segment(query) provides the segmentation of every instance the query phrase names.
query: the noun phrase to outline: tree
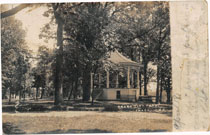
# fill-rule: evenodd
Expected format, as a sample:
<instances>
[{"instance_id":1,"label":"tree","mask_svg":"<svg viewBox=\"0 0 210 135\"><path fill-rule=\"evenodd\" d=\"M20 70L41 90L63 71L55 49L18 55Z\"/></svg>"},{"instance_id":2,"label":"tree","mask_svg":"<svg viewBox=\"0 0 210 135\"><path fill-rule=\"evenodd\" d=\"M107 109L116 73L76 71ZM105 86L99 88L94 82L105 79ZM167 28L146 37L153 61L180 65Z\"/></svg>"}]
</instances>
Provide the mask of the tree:
<instances>
[{"instance_id":1,"label":"tree","mask_svg":"<svg viewBox=\"0 0 210 135\"><path fill-rule=\"evenodd\" d=\"M171 101L171 95L172 83L171 85L172 81L172 75L171 58L171 48L169 44L169 42L166 43L168 44L164 44L162 50L163 50L161 54L161 63L160 74L161 78L160 93L160 99L159 101L161 104L162 100L162 91L165 90L166 90L167 96L167 103L170 103Z\"/></svg>"},{"instance_id":2,"label":"tree","mask_svg":"<svg viewBox=\"0 0 210 135\"><path fill-rule=\"evenodd\" d=\"M160 91L159 92L160 82L160 74L161 63L169 60L162 59L168 50L170 51L170 38L169 15L169 8L167 2L154 2L152 3L143 3L137 4L135 3L126 5L128 8L122 11L116 21L119 25L114 25L115 29L115 34L110 33L114 36L112 37L117 37L117 40L115 40L115 48L117 48L123 53L135 61L143 63L143 75L144 91L144 95L147 95L148 73L149 69L148 68L148 63L151 62L155 65L157 65L157 75L156 73L157 79L156 100L159 101L159 97ZM141 88L140 91L141 94ZM164 79L163 80L164 83Z\"/></svg>"},{"instance_id":3,"label":"tree","mask_svg":"<svg viewBox=\"0 0 210 135\"><path fill-rule=\"evenodd\" d=\"M53 4L48 4L49 10L43 14L48 17L50 15L48 14L53 14L52 19L53 20L55 19L57 26L57 33L56 37L57 43L56 57L55 72L54 84L55 90L55 100L54 104L57 105L58 105L62 104L63 100L63 34L63 28L66 20L67 10L71 10L81 4L79 3L71 3L67 4L61 3L51 3ZM44 32L48 33L49 32L47 28L50 25L46 25L44 29L43 27L43 32L46 33ZM55 37L48 36L44 36L44 35L43 33L40 37L50 38L54 38Z\"/></svg>"},{"instance_id":4,"label":"tree","mask_svg":"<svg viewBox=\"0 0 210 135\"><path fill-rule=\"evenodd\" d=\"M24 37L25 37L25 32L22 28L21 22L14 19L14 17L9 17L2 20L1 33L1 37L2 65L2 86L3 94L2 96L4 99L8 90L10 91L10 96L8 97L11 97L11 93L17 93L18 90L20 93L19 95L21 99L21 90L23 86L24 77L26 73L27 73L30 66L30 64L27 57L30 55L27 49L26 49ZM3 9L4 7L6 11L6 7L2 6Z\"/></svg>"},{"instance_id":5,"label":"tree","mask_svg":"<svg viewBox=\"0 0 210 135\"><path fill-rule=\"evenodd\" d=\"M153 4L151 3L144 2L142 3L129 3L120 15L116 22L118 23L119 27L116 27L117 29L114 35L118 37L115 48L121 49L121 53L122 52L133 60L139 62L143 65L143 71L140 68L140 77L142 73L143 72L144 93L144 95L147 95L147 86L148 82L147 81L148 75L147 70L148 72L148 63L155 57L154 52L154 46L150 41L151 35L149 34L155 27L151 20ZM142 84L142 80L140 78L140 84ZM140 88L140 93L142 93L141 86Z\"/></svg>"},{"instance_id":6,"label":"tree","mask_svg":"<svg viewBox=\"0 0 210 135\"><path fill-rule=\"evenodd\" d=\"M51 56L52 58L49 48L48 48L44 46L40 46L38 50L38 59L37 57L38 62L36 68L37 68L36 71L37 71L36 74L40 76L39 78L41 81L39 85L42 89L41 99L42 99L44 95L46 90L47 90L49 81L50 72L50 68Z\"/></svg>"},{"instance_id":7,"label":"tree","mask_svg":"<svg viewBox=\"0 0 210 135\"><path fill-rule=\"evenodd\" d=\"M97 70L99 66L99 59L103 57L106 54L107 50L105 44L104 46L103 37L103 31L108 25L110 21L109 14L111 6L110 3L83 3L80 7L76 8L73 15L71 14L70 13L69 18L73 18L72 19L68 21L65 27L65 30L69 38L68 41L70 44L73 40L77 47L78 45L77 50L79 49L81 53L79 54L80 58L77 56L80 60L82 68L81 67L82 72L83 82L83 98L84 102L89 100L91 95L90 90L90 73L96 73Z\"/></svg>"},{"instance_id":8,"label":"tree","mask_svg":"<svg viewBox=\"0 0 210 135\"><path fill-rule=\"evenodd\" d=\"M169 48L163 47L165 46L169 46L170 38L170 32L169 15L169 10L168 3L163 2L159 2L155 3L155 12L153 16L153 22L155 23L156 27L151 32L152 36L151 40L155 46L156 54L155 63L157 63L157 79L156 96L156 103L159 103L159 98L160 92L159 88L160 88L161 73L160 72L161 68L161 64L164 62L164 58L163 60L160 58L164 57L165 53L165 51L169 51L167 50L171 48ZM157 22L159 23L156 23Z\"/></svg>"},{"instance_id":9,"label":"tree","mask_svg":"<svg viewBox=\"0 0 210 135\"><path fill-rule=\"evenodd\" d=\"M59 104L62 103L63 88L65 88L65 93L68 92L71 94L77 92L77 84L78 78L83 78L83 100L85 101L89 100L91 95L90 90L90 74L97 72L101 65L100 61L101 57L106 57L106 52L115 49L117 49L125 55L129 57L133 60L139 62L144 65L143 72L141 69L141 74L143 74L143 81L139 81L144 83L144 94L147 95L147 85L151 76L156 75L148 66L149 61L158 66L157 81L159 90L160 74L160 65L156 64L161 62L162 52L164 47L169 41L169 34L168 30L169 26L168 9L167 3L162 2L148 3L144 3L128 3L124 4L120 3L66 3L48 4L49 10L43 14L48 17L50 13L53 14L51 22L44 27L42 32L42 37L49 38L56 38L57 40L56 56L55 91L55 104ZM57 31L57 37L54 33L50 32L50 25L53 24L53 19L56 19ZM71 86L65 82L71 81L73 90L69 90ZM71 69L68 73L62 69ZM167 19L165 23L163 19Z\"/></svg>"},{"instance_id":10,"label":"tree","mask_svg":"<svg viewBox=\"0 0 210 135\"><path fill-rule=\"evenodd\" d=\"M62 62L63 56L64 51L62 46L64 41L65 45L72 45L82 52L79 57L77 56L80 60L76 63L76 67L80 65L77 65L82 63L83 70L82 68L83 84L83 100L85 101L89 100L90 96L89 84L90 72L95 72L99 64L99 60L106 52L106 46L103 45L103 40L102 36L104 28L109 24L110 18L116 13L111 13L111 8L113 8L112 3L70 3L66 4L53 4L53 11L56 21L58 25L57 32L57 46L59 42L59 49L58 54L60 54L58 62ZM52 11L49 10L45 15L48 16ZM61 89L58 81L57 81L56 89L58 89L58 84ZM60 64L56 64L59 66L59 72L61 69ZM66 34L60 34L63 33L64 30ZM60 77L60 84L62 79ZM62 35L65 38L61 38ZM58 76L54 78L59 78Z\"/></svg>"}]
</instances>

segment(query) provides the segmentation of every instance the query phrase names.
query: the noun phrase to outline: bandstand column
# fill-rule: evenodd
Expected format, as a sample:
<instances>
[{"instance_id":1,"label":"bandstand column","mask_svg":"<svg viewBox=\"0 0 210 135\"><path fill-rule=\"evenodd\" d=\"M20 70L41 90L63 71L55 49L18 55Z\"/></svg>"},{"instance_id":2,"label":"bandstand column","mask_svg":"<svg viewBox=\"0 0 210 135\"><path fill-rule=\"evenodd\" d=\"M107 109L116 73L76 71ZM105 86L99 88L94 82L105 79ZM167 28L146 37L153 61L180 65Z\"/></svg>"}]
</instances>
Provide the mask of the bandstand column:
<instances>
[{"instance_id":1,"label":"bandstand column","mask_svg":"<svg viewBox=\"0 0 210 135\"><path fill-rule=\"evenodd\" d=\"M137 88L140 88L140 83L139 80L140 82L139 77L139 71L137 71Z\"/></svg>"},{"instance_id":2,"label":"bandstand column","mask_svg":"<svg viewBox=\"0 0 210 135\"><path fill-rule=\"evenodd\" d=\"M130 67L128 67L127 74L127 88L130 88Z\"/></svg>"},{"instance_id":3,"label":"bandstand column","mask_svg":"<svg viewBox=\"0 0 210 135\"><path fill-rule=\"evenodd\" d=\"M116 88L119 88L119 83L118 72L116 75Z\"/></svg>"},{"instance_id":4,"label":"bandstand column","mask_svg":"<svg viewBox=\"0 0 210 135\"><path fill-rule=\"evenodd\" d=\"M105 72L107 73L107 79L106 84L106 88L109 88L109 71Z\"/></svg>"},{"instance_id":5,"label":"bandstand column","mask_svg":"<svg viewBox=\"0 0 210 135\"><path fill-rule=\"evenodd\" d=\"M131 75L131 87L134 88L134 72L132 70Z\"/></svg>"}]
</instances>

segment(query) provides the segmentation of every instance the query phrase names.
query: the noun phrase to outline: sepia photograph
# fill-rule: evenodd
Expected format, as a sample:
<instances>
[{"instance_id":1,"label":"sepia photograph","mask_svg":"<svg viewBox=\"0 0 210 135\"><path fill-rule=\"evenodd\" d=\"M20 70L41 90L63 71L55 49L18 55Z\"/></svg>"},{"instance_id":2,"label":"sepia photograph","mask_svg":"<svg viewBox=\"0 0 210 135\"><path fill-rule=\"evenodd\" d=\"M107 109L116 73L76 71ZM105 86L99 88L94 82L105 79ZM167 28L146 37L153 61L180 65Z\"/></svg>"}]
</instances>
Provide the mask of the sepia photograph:
<instances>
[{"instance_id":1,"label":"sepia photograph","mask_svg":"<svg viewBox=\"0 0 210 135\"><path fill-rule=\"evenodd\" d=\"M182 110L177 109L182 101L180 97L177 93L173 94L174 90L174 78L177 74L174 69L178 69L172 62L178 62L172 56L172 42L171 29L175 30L180 27L171 27L170 12L170 4L168 1L132 2L107 2L87 2L31 3L1 4L1 74L2 84L1 88L2 104L2 130L3 134L61 134L84 133L137 133L160 132L172 132L174 128L178 131L184 125L179 114ZM175 81L175 90L182 85L177 85L177 81L185 81L177 77ZM205 102L209 102L207 93L205 93ZM177 48L173 54L180 51ZM175 106L175 114L172 113ZM206 114L210 109L206 108ZM188 72L183 69L181 72ZM177 39L175 43L180 43ZM199 99L195 101L199 103ZM207 91L200 91L203 93Z\"/></svg>"}]
</instances>

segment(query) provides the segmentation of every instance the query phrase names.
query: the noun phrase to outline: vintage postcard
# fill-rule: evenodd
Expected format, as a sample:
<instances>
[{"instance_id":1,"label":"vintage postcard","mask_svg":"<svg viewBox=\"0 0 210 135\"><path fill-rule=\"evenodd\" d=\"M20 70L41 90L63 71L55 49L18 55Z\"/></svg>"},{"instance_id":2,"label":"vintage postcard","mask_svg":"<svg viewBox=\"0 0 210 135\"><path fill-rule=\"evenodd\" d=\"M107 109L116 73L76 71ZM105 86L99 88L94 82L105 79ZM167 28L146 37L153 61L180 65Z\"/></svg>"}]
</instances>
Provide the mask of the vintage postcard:
<instances>
[{"instance_id":1,"label":"vintage postcard","mask_svg":"<svg viewBox=\"0 0 210 135\"><path fill-rule=\"evenodd\" d=\"M209 83L209 60L208 37L208 4L205 0L189 1L183 1L79 1L75 2L59 1L32 3L1 3L1 78L2 114L2 134L51 134L96 133L137 133L160 132L178 132L197 131L208 132L210 128Z\"/></svg>"}]
</instances>

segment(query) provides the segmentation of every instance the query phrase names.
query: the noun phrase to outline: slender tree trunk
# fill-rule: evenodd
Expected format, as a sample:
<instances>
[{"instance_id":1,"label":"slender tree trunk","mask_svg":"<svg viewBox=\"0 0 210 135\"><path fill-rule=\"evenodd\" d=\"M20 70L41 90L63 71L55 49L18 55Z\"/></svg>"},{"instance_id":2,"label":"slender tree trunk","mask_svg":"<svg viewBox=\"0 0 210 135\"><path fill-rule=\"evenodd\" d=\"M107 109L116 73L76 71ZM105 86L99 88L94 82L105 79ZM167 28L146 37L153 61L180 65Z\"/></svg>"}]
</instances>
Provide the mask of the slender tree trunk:
<instances>
[{"instance_id":1,"label":"slender tree trunk","mask_svg":"<svg viewBox=\"0 0 210 135\"><path fill-rule=\"evenodd\" d=\"M157 71L157 80L156 93L156 103L160 102L159 101L159 81L160 83L159 79L160 81L159 76L159 64L158 62Z\"/></svg>"},{"instance_id":2,"label":"slender tree trunk","mask_svg":"<svg viewBox=\"0 0 210 135\"><path fill-rule=\"evenodd\" d=\"M92 97L91 101L91 105L94 105L94 76L93 79L93 86L91 94L91 99ZM94 72L94 74L93 77L95 74Z\"/></svg>"},{"instance_id":3,"label":"slender tree trunk","mask_svg":"<svg viewBox=\"0 0 210 135\"><path fill-rule=\"evenodd\" d=\"M142 75L141 71L142 71L140 67L139 77L139 81L140 85L139 83L140 87L139 90L141 91L139 92L141 96L142 94ZM139 63L141 63L141 52L140 54L141 50L141 47L139 45Z\"/></svg>"},{"instance_id":4,"label":"slender tree trunk","mask_svg":"<svg viewBox=\"0 0 210 135\"><path fill-rule=\"evenodd\" d=\"M11 90L10 88L9 99L9 104L11 101Z\"/></svg>"},{"instance_id":5,"label":"slender tree trunk","mask_svg":"<svg viewBox=\"0 0 210 135\"><path fill-rule=\"evenodd\" d=\"M46 73L46 63L44 63L44 77L43 82L44 80L44 86L42 86L42 92L40 100L41 99L42 99L45 93L46 85L46 78L47 80Z\"/></svg>"},{"instance_id":6,"label":"slender tree trunk","mask_svg":"<svg viewBox=\"0 0 210 135\"><path fill-rule=\"evenodd\" d=\"M94 95L93 97L94 88L91 94L92 98L91 105L94 105Z\"/></svg>"},{"instance_id":7,"label":"slender tree trunk","mask_svg":"<svg viewBox=\"0 0 210 135\"><path fill-rule=\"evenodd\" d=\"M96 70L93 74L93 81L92 79L93 83L93 86L91 94L92 100L91 101L91 105L94 105L94 91L95 93L94 84L95 86L94 79L94 75L96 75Z\"/></svg>"},{"instance_id":8,"label":"slender tree trunk","mask_svg":"<svg viewBox=\"0 0 210 135\"><path fill-rule=\"evenodd\" d=\"M73 89L74 85L74 82L72 80L71 86L71 90L69 94L68 100L69 102L72 95L73 91L74 87Z\"/></svg>"},{"instance_id":9,"label":"slender tree trunk","mask_svg":"<svg viewBox=\"0 0 210 135\"><path fill-rule=\"evenodd\" d=\"M22 95L21 88L19 91L19 103L21 101L21 97Z\"/></svg>"},{"instance_id":10,"label":"slender tree trunk","mask_svg":"<svg viewBox=\"0 0 210 135\"><path fill-rule=\"evenodd\" d=\"M139 79L140 85L140 89L139 87L140 91L140 95L142 95L142 82L141 77L142 79L141 75L142 76L141 74L143 73L139 72L140 75L139 76L140 81Z\"/></svg>"},{"instance_id":11,"label":"slender tree trunk","mask_svg":"<svg viewBox=\"0 0 210 135\"><path fill-rule=\"evenodd\" d=\"M28 97L31 98L31 90L29 90L28 93Z\"/></svg>"},{"instance_id":12,"label":"slender tree trunk","mask_svg":"<svg viewBox=\"0 0 210 135\"><path fill-rule=\"evenodd\" d=\"M163 84L163 77L161 75L160 86L160 95L159 102L162 103L162 96Z\"/></svg>"},{"instance_id":13,"label":"slender tree trunk","mask_svg":"<svg viewBox=\"0 0 210 135\"><path fill-rule=\"evenodd\" d=\"M159 31L159 36L158 49L157 54L158 52L157 57L157 80L156 95L156 103L160 102L159 101L159 87L160 83L159 85L160 81L160 52L162 43L161 40L161 28Z\"/></svg>"},{"instance_id":14,"label":"slender tree trunk","mask_svg":"<svg viewBox=\"0 0 210 135\"><path fill-rule=\"evenodd\" d=\"M83 73L83 85L82 83L83 89L83 101L89 101L90 99L90 80L89 73L90 73L87 69L87 72Z\"/></svg>"},{"instance_id":15,"label":"slender tree trunk","mask_svg":"<svg viewBox=\"0 0 210 135\"><path fill-rule=\"evenodd\" d=\"M19 80L20 78L19 82L20 80L19 93L19 103L21 101L22 95L21 80L22 80L21 74Z\"/></svg>"},{"instance_id":16,"label":"slender tree trunk","mask_svg":"<svg viewBox=\"0 0 210 135\"><path fill-rule=\"evenodd\" d=\"M24 89L23 94L23 99L25 102L25 93L26 91Z\"/></svg>"},{"instance_id":17,"label":"slender tree trunk","mask_svg":"<svg viewBox=\"0 0 210 135\"><path fill-rule=\"evenodd\" d=\"M77 78L75 82L74 95L74 100L76 100L78 87L78 77L75 78Z\"/></svg>"},{"instance_id":18,"label":"slender tree trunk","mask_svg":"<svg viewBox=\"0 0 210 135\"><path fill-rule=\"evenodd\" d=\"M131 46L130 56L132 61L134 61L134 50Z\"/></svg>"},{"instance_id":19,"label":"slender tree trunk","mask_svg":"<svg viewBox=\"0 0 210 135\"><path fill-rule=\"evenodd\" d=\"M57 25L57 45L59 48L57 52L56 53L56 64L55 81L55 99L54 103L55 105L59 105L63 103L63 77L62 73L63 59L63 21L57 13L56 9L54 7L54 14L56 19Z\"/></svg>"},{"instance_id":20,"label":"slender tree trunk","mask_svg":"<svg viewBox=\"0 0 210 135\"><path fill-rule=\"evenodd\" d=\"M169 104L171 100L171 96L170 83L170 77L168 77L167 82L168 87L167 85L167 92L166 90L167 94L167 103Z\"/></svg>"},{"instance_id":21,"label":"slender tree trunk","mask_svg":"<svg viewBox=\"0 0 210 135\"><path fill-rule=\"evenodd\" d=\"M144 95L148 95L147 88L147 66L148 62L146 61L144 61Z\"/></svg>"},{"instance_id":22,"label":"slender tree trunk","mask_svg":"<svg viewBox=\"0 0 210 135\"><path fill-rule=\"evenodd\" d=\"M45 88L42 88L42 93L40 99L42 99L44 95L45 91Z\"/></svg>"},{"instance_id":23,"label":"slender tree trunk","mask_svg":"<svg viewBox=\"0 0 210 135\"><path fill-rule=\"evenodd\" d=\"M39 88L37 85L36 90L36 100L38 100Z\"/></svg>"},{"instance_id":24,"label":"slender tree trunk","mask_svg":"<svg viewBox=\"0 0 210 135\"><path fill-rule=\"evenodd\" d=\"M2 98L5 99L6 95L8 89L4 90L3 89Z\"/></svg>"},{"instance_id":25,"label":"slender tree trunk","mask_svg":"<svg viewBox=\"0 0 210 135\"><path fill-rule=\"evenodd\" d=\"M26 88L25 84L26 82L24 78L24 80L24 86L23 95L23 99L25 102L25 98Z\"/></svg>"}]
</instances>

